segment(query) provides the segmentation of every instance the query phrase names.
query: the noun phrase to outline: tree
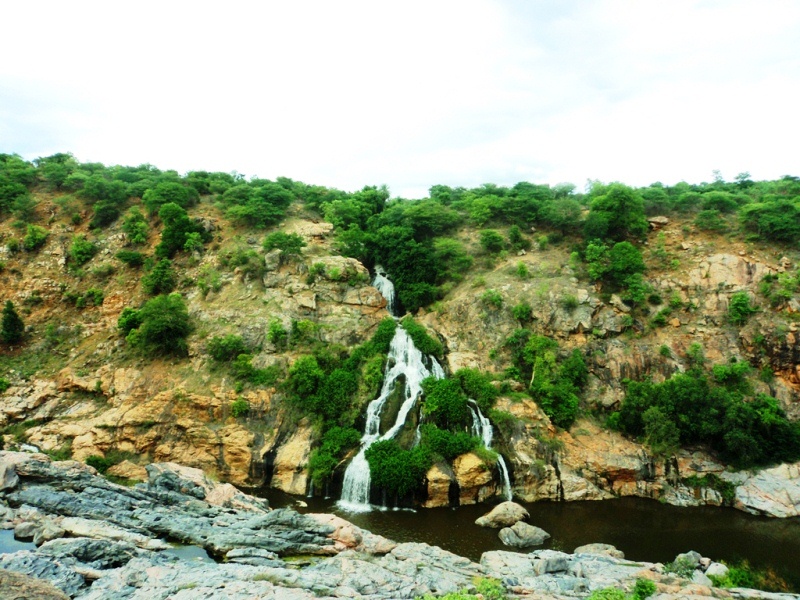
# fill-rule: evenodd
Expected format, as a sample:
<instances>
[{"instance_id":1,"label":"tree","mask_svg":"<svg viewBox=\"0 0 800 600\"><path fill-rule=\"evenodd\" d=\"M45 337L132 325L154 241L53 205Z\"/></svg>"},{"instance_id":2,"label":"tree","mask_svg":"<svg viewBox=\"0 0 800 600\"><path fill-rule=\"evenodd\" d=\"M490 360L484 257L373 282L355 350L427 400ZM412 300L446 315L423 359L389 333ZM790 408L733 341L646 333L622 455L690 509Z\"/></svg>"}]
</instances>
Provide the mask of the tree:
<instances>
[{"instance_id":1,"label":"tree","mask_svg":"<svg viewBox=\"0 0 800 600\"><path fill-rule=\"evenodd\" d=\"M149 300L135 316L129 312L127 323L139 319L141 323L138 328L130 331L126 339L130 344L139 348L149 354L185 356L188 352L186 338L192 330L190 319L187 308L180 294L174 293L169 295L162 295ZM121 322L120 327L125 328Z\"/></svg>"},{"instance_id":2,"label":"tree","mask_svg":"<svg viewBox=\"0 0 800 600\"><path fill-rule=\"evenodd\" d=\"M16 311L12 302L9 299L6 303L2 312L2 324L0 327L0 340L9 345L18 343L23 338L25 326L23 322Z\"/></svg>"},{"instance_id":3,"label":"tree","mask_svg":"<svg viewBox=\"0 0 800 600\"><path fill-rule=\"evenodd\" d=\"M299 255L302 249L306 244L302 237L295 233L288 234L281 231L277 231L268 235L263 242L263 249L268 252L275 249L281 249L283 256L290 256Z\"/></svg>"},{"instance_id":4,"label":"tree","mask_svg":"<svg viewBox=\"0 0 800 600\"><path fill-rule=\"evenodd\" d=\"M644 215L644 203L640 194L632 188L618 183L614 183L607 187L602 195L597 196L592 200L590 213L585 226L585 234L588 239L609 239L617 241L622 241L628 238L638 238L644 236L648 230L648 223Z\"/></svg>"}]
</instances>

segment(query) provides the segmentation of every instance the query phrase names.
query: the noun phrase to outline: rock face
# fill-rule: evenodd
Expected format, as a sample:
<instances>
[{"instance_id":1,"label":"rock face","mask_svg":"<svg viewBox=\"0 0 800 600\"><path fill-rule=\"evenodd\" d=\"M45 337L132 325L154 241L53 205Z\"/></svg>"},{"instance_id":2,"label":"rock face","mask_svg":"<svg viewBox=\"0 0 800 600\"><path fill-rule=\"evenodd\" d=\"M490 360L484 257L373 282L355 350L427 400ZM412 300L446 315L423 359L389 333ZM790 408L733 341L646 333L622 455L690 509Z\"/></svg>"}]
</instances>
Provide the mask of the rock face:
<instances>
[{"instance_id":1,"label":"rock face","mask_svg":"<svg viewBox=\"0 0 800 600\"><path fill-rule=\"evenodd\" d=\"M424 543L396 543L359 528L334 515L300 515L288 509L270 511L262 502L239 492L221 494L237 501L223 506L209 502L225 487L208 480L198 470L173 464L148 466L148 482L129 488L107 482L90 467L72 461L53 463L45 456L0 452L0 462L19 477L0 502L0 510L11 526L29 524L35 529L60 523L64 536L43 543L36 549L0 555L0 597L13 599L148 600L152 598L198 599L215 600L344 598L383 600L443 595L461 590L475 592L476 577L496 578L513 597L574 598L608 586L630 591L638 577L652 579L664 597L712 597L716 594L704 585L663 573L661 565L624 561L612 547L600 545L572 555L544 549L527 554L496 551L484 553L479 564ZM200 546L226 562L183 560L171 553L162 537ZM695 580L720 571L720 566L697 555ZM500 511L509 518L525 516L510 503ZM762 598L757 591L736 589L737 598ZM534 528L518 521L512 529L523 534ZM300 562L287 560L301 555Z\"/></svg>"},{"instance_id":2,"label":"rock face","mask_svg":"<svg viewBox=\"0 0 800 600\"><path fill-rule=\"evenodd\" d=\"M530 516L527 510L519 504L509 501L500 503L496 506L488 513L480 517L475 521L476 525L484 527L496 528L509 527L519 521L525 520Z\"/></svg>"},{"instance_id":3,"label":"rock face","mask_svg":"<svg viewBox=\"0 0 800 600\"><path fill-rule=\"evenodd\" d=\"M753 514L760 514L779 517L795 517L800 516L800 463L782 465L753 474L747 473L723 474L723 478L733 483L737 484L735 490L735 506Z\"/></svg>"}]
</instances>

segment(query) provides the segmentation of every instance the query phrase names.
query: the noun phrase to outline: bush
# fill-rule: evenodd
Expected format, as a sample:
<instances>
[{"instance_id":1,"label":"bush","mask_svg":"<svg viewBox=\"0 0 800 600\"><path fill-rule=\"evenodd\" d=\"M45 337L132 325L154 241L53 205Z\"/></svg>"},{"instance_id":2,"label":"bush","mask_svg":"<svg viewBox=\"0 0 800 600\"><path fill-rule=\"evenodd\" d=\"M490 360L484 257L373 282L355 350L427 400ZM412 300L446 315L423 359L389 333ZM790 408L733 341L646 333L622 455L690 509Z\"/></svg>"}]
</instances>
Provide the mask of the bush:
<instances>
[{"instance_id":1,"label":"bush","mask_svg":"<svg viewBox=\"0 0 800 600\"><path fill-rule=\"evenodd\" d=\"M718 210L702 210L696 217L694 223L697 228L701 230L708 231L725 232L728 227L726 222Z\"/></svg>"},{"instance_id":2,"label":"bush","mask_svg":"<svg viewBox=\"0 0 800 600\"><path fill-rule=\"evenodd\" d=\"M0 377L0 393L4 393L10 386L11 385L8 379L4 378L5 377Z\"/></svg>"},{"instance_id":3,"label":"bush","mask_svg":"<svg viewBox=\"0 0 800 600\"><path fill-rule=\"evenodd\" d=\"M137 245L146 243L149 229L146 219L139 209L134 207L129 212L124 221L122 228L123 232L127 235L128 241L133 244Z\"/></svg>"},{"instance_id":4,"label":"bush","mask_svg":"<svg viewBox=\"0 0 800 600\"><path fill-rule=\"evenodd\" d=\"M133 251L121 250L114 256L129 267L139 267L143 265L145 261L145 256L141 252Z\"/></svg>"},{"instance_id":5,"label":"bush","mask_svg":"<svg viewBox=\"0 0 800 600\"><path fill-rule=\"evenodd\" d=\"M488 290L484 291L480 298L482 303L495 309L500 309L503 304L503 298L501 294L497 291L493 289Z\"/></svg>"},{"instance_id":6,"label":"bush","mask_svg":"<svg viewBox=\"0 0 800 600\"><path fill-rule=\"evenodd\" d=\"M177 283L177 276L172 267L172 262L165 258L160 260L153 269L142 277L142 285L145 292L150 295L156 295L168 293L174 290Z\"/></svg>"},{"instance_id":7,"label":"bush","mask_svg":"<svg viewBox=\"0 0 800 600\"><path fill-rule=\"evenodd\" d=\"M25 328L23 321L19 316L12 302L13 301L7 300L2 311L2 321L0 325L0 341L6 344L10 345L19 343L24 336Z\"/></svg>"},{"instance_id":8,"label":"bush","mask_svg":"<svg viewBox=\"0 0 800 600\"><path fill-rule=\"evenodd\" d=\"M414 343L418 350L424 354L432 355L440 359L443 354L444 348L440 342L428 334L424 326L420 325L410 316L406 316L401 321L401 325L405 330Z\"/></svg>"},{"instance_id":9,"label":"bush","mask_svg":"<svg viewBox=\"0 0 800 600\"><path fill-rule=\"evenodd\" d=\"M97 246L82 235L73 236L72 244L69 251L70 257L78 266L82 265L89 261L97 252L98 250Z\"/></svg>"},{"instance_id":10,"label":"bush","mask_svg":"<svg viewBox=\"0 0 800 600\"><path fill-rule=\"evenodd\" d=\"M502 235L495 230L482 230L480 233L480 244L485 251L491 254L496 254L503 250L505 246L505 241Z\"/></svg>"},{"instance_id":11,"label":"bush","mask_svg":"<svg viewBox=\"0 0 800 600\"><path fill-rule=\"evenodd\" d=\"M104 474L115 464L111 459L97 455L92 455L87 457L85 461L86 464L96 469L99 473Z\"/></svg>"},{"instance_id":12,"label":"bush","mask_svg":"<svg viewBox=\"0 0 800 600\"><path fill-rule=\"evenodd\" d=\"M126 336L131 331L138 328L142 322L142 318L139 310L133 309L129 307L125 307L118 319L117 326Z\"/></svg>"},{"instance_id":13,"label":"bush","mask_svg":"<svg viewBox=\"0 0 800 600\"><path fill-rule=\"evenodd\" d=\"M216 336L211 339L208 344L208 351L214 360L222 362L228 362L232 361L242 354L246 354L249 350L241 336L230 334L221 337Z\"/></svg>"},{"instance_id":14,"label":"bush","mask_svg":"<svg viewBox=\"0 0 800 600\"><path fill-rule=\"evenodd\" d=\"M49 234L47 230L42 227L29 224L27 227L26 235L22 242L24 249L30 252L39 249L44 245Z\"/></svg>"},{"instance_id":15,"label":"bush","mask_svg":"<svg viewBox=\"0 0 800 600\"><path fill-rule=\"evenodd\" d=\"M464 393L458 380L454 379L437 379L433 377L428 377L422 383L422 389L424 393L424 402L422 406L422 414L431 422L435 424L441 429L459 428L469 425L471 421L471 417L467 402L467 397Z\"/></svg>"},{"instance_id":16,"label":"bush","mask_svg":"<svg viewBox=\"0 0 800 600\"><path fill-rule=\"evenodd\" d=\"M279 248L284 256L292 256L299 255L306 244L302 237L296 233L288 234L281 231L270 233L264 240L263 245L264 250L268 252Z\"/></svg>"},{"instance_id":17,"label":"bush","mask_svg":"<svg viewBox=\"0 0 800 600\"><path fill-rule=\"evenodd\" d=\"M654 594L657 590L655 583L651 580L643 578L637 578L636 581L633 592L633 600L644 600Z\"/></svg>"},{"instance_id":18,"label":"bush","mask_svg":"<svg viewBox=\"0 0 800 600\"><path fill-rule=\"evenodd\" d=\"M183 208L187 208L197 202L199 195L194 188L175 182L161 182L153 188L147 190L142 197L143 203L151 214L156 214L165 204L172 203Z\"/></svg>"},{"instance_id":19,"label":"bush","mask_svg":"<svg viewBox=\"0 0 800 600\"><path fill-rule=\"evenodd\" d=\"M523 301L512 308L512 313L513 317L522 323L526 323L532 320L532 309L531 305L527 302Z\"/></svg>"},{"instance_id":20,"label":"bush","mask_svg":"<svg viewBox=\"0 0 800 600\"><path fill-rule=\"evenodd\" d=\"M487 373L482 373L476 369L462 368L455 372L455 377L459 382L462 389L468 397L476 402L483 413L488 413L492 408L496 399L499 394L498 390L492 383L492 376Z\"/></svg>"},{"instance_id":21,"label":"bush","mask_svg":"<svg viewBox=\"0 0 800 600\"><path fill-rule=\"evenodd\" d=\"M433 452L439 455L446 460L451 461L458 456L471 451L478 447L482 443L479 439L462 431L456 432L440 429L436 425L428 423L422 426L421 430L422 438L422 444L429 448Z\"/></svg>"},{"instance_id":22,"label":"bush","mask_svg":"<svg viewBox=\"0 0 800 600\"><path fill-rule=\"evenodd\" d=\"M238 398L230 404L230 409L231 415L235 418L237 418L248 415L250 410L250 405L248 401L242 398Z\"/></svg>"},{"instance_id":23,"label":"bush","mask_svg":"<svg viewBox=\"0 0 800 600\"><path fill-rule=\"evenodd\" d=\"M402 497L412 492L421 486L424 477L433 462L429 451L423 446L418 446L410 450L404 450L393 440L383 440L373 443L366 451L365 456L370 466L371 478L372 483L390 494Z\"/></svg>"},{"instance_id":24,"label":"bush","mask_svg":"<svg viewBox=\"0 0 800 600\"><path fill-rule=\"evenodd\" d=\"M141 320L141 325L136 329L131 330L126 338L130 344L149 354L185 356L188 352L186 338L192 329L187 308L180 294L174 294L158 296L148 301L139 312L138 316ZM131 323L128 319L126 325Z\"/></svg>"},{"instance_id":25,"label":"bush","mask_svg":"<svg viewBox=\"0 0 800 600\"><path fill-rule=\"evenodd\" d=\"M751 306L749 295L745 292L737 292L731 296L728 309L728 317L731 323L738 326L744 325L752 314L758 310Z\"/></svg>"}]
</instances>

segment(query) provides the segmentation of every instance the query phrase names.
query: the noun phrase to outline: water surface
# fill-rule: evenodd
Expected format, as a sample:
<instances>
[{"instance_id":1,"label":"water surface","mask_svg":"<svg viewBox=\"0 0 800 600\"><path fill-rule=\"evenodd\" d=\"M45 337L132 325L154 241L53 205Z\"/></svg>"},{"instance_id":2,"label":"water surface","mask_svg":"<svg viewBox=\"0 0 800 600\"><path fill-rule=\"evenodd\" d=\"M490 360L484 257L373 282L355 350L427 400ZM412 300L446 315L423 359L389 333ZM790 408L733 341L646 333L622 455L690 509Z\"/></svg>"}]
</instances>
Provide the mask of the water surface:
<instances>
[{"instance_id":1,"label":"water surface","mask_svg":"<svg viewBox=\"0 0 800 600\"><path fill-rule=\"evenodd\" d=\"M595 542L612 544L624 552L627 559L654 562L669 562L679 553L694 550L715 560L736 561L747 559L753 566L772 567L800 590L800 519L775 519L750 515L732 508L704 507L680 508L641 498L621 498L607 501L522 503L531 514L530 523L542 528L553 536L541 547L572 552L577 546ZM334 499L292 497L275 490L263 490L272 507L293 506L300 512L327 512L337 514L363 528L400 542L425 542L477 561L486 550L509 549L501 543L495 530L476 526L473 521L492 508L488 505L412 510L376 510L366 513L349 513L338 508ZM298 506L298 500L307 503L307 507Z\"/></svg>"}]
</instances>

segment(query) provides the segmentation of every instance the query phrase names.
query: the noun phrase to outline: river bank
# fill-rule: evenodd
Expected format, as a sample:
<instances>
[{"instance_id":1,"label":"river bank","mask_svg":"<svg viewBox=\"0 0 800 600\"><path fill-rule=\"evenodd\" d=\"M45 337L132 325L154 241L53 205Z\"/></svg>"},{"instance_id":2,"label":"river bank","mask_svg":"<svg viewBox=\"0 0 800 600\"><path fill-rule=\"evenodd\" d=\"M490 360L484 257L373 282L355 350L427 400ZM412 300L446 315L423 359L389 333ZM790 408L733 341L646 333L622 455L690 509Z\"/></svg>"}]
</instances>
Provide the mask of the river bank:
<instances>
[{"instance_id":1,"label":"river bank","mask_svg":"<svg viewBox=\"0 0 800 600\"><path fill-rule=\"evenodd\" d=\"M412 598L429 593L437 595L473 586L474 577L497 577L512 595L537 595L541 597L581 597L599 588L614 587L630 590L637 578L651 579L665 598L677 596L767 598L763 593L745 590L721 590L665 573L662 565L587 553L570 554L553 550L538 550L529 554L494 550L475 561L423 543L393 541L358 527L332 514L302 514L290 509L268 509L266 501L244 494L231 485L212 482L198 470L171 464L148 465L148 483L126 488L109 482L85 464L72 461L52 462L44 455L0 452L0 528L13 529L16 537L33 541L36 547L0 555L0 586L14 594L30 585L38 598L75 598L95 600L115 598L369 598L373 599ZM179 557L169 550L175 541L204 549L216 562Z\"/></svg>"}]
</instances>

